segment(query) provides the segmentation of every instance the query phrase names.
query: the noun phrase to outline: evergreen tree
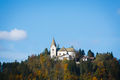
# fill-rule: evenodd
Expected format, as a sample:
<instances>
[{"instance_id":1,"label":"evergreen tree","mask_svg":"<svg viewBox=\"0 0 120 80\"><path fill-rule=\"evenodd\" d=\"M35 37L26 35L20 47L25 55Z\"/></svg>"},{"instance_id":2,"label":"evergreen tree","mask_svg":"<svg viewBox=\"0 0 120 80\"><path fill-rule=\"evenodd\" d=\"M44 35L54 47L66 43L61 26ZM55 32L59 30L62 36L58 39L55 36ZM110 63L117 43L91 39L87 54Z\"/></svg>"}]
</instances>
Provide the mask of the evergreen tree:
<instances>
[{"instance_id":1,"label":"evergreen tree","mask_svg":"<svg viewBox=\"0 0 120 80\"><path fill-rule=\"evenodd\" d=\"M90 57L94 57L94 53L90 50L88 52L88 56Z\"/></svg>"},{"instance_id":2,"label":"evergreen tree","mask_svg":"<svg viewBox=\"0 0 120 80\"><path fill-rule=\"evenodd\" d=\"M44 52L45 53L43 54L50 55L50 53L47 48L45 48Z\"/></svg>"},{"instance_id":3,"label":"evergreen tree","mask_svg":"<svg viewBox=\"0 0 120 80\"><path fill-rule=\"evenodd\" d=\"M20 63L16 61L15 62L7 63L4 62L2 66L4 71L0 72L0 80L120 80L120 76L119 78L120 72L120 60L116 59L113 55L113 54L108 52L106 53L98 53L96 57L92 62L90 61L81 61L80 64L75 64L77 63L73 60L68 60L64 59L63 61L59 60L55 60L50 58L49 55L39 54L38 56L35 55L29 56L27 60L23 61ZM49 53L48 52L47 48L44 52L45 54ZM79 50L80 54L84 54L82 50ZM92 52L93 51L89 51L90 55ZM93 54L92 55L93 57Z\"/></svg>"},{"instance_id":4,"label":"evergreen tree","mask_svg":"<svg viewBox=\"0 0 120 80\"><path fill-rule=\"evenodd\" d=\"M79 61L85 54L84 50L79 49L77 53L76 54L76 61Z\"/></svg>"}]
</instances>

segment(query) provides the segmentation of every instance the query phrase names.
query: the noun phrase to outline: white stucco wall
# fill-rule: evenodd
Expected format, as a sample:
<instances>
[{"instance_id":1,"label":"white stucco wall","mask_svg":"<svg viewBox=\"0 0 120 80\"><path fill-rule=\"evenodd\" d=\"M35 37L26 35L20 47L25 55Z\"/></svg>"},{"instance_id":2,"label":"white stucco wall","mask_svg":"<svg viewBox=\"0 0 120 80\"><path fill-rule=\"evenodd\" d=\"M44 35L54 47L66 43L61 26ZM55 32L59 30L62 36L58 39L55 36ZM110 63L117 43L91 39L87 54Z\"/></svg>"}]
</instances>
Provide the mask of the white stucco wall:
<instances>
[{"instance_id":1,"label":"white stucco wall","mask_svg":"<svg viewBox=\"0 0 120 80\"><path fill-rule=\"evenodd\" d=\"M75 52L68 52L69 56L70 54L72 58L73 57L74 59L75 55Z\"/></svg>"},{"instance_id":2,"label":"white stucco wall","mask_svg":"<svg viewBox=\"0 0 120 80\"><path fill-rule=\"evenodd\" d=\"M50 54L51 58L56 57L56 48L54 44L53 46L51 46L50 50ZM54 52L53 50L54 48Z\"/></svg>"},{"instance_id":3,"label":"white stucco wall","mask_svg":"<svg viewBox=\"0 0 120 80\"><path fill-rule=\"evenodd\" d=\"M57 56L60 56L64 54L66 55L67 53L67 51L58 51L57 54Z\"/></svg>"},{"instance_id":4,"label":"white stucco wall","mask_svg":"<svg viewBox=\"0 0 120 80\"><path fill-rule=\"evenodd\" d=\"M63 51L59 51L58 50L57 55L61 61L62 60L65 58L68 60L70 60L72 58L72 59L75 58L75 52L71 52ZM71 55L71 58L70 57Z\"/></svg>"},{"instance_id":5,"label":"white stucco wall","mask_svg":"<svg viewBox=\"0 0 120 80\"><path fill-rule=\"evenodd\" d=\"M83 61L87 61L87 58L83 58Z\"/></svg>"},{"instance_id":6,"label":"white stucco wall","mask_svg":"<svg viewBox=\"0 0 120 80\"><path fill-rule=\"evenodd\" d=\"M70 60L69 57L69 55L67 54L63 56L59 56L59 60L63 60L64 58L68 60Z\"/></svg>"}]
</instances>

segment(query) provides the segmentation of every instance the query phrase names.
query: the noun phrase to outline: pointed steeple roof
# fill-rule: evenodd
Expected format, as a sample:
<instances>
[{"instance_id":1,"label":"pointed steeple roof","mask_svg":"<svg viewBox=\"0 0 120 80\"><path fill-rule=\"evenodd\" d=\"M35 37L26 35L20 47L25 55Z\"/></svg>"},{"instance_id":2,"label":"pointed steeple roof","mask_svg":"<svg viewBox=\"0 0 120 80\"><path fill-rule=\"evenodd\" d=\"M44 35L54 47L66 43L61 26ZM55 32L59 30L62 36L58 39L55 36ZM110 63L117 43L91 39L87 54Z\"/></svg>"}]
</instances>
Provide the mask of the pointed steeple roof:
<instances>
[{"instance_id":1,"label":"pointed steeple roof","mask_svg":"<svg viewBox=\"0 0 120 80\"><path fill-rule=\"evenodd\" d=\"M53 38L51 46L53 45L57 46L56 45L54 38Z\"/></svg>"}]
</instances>

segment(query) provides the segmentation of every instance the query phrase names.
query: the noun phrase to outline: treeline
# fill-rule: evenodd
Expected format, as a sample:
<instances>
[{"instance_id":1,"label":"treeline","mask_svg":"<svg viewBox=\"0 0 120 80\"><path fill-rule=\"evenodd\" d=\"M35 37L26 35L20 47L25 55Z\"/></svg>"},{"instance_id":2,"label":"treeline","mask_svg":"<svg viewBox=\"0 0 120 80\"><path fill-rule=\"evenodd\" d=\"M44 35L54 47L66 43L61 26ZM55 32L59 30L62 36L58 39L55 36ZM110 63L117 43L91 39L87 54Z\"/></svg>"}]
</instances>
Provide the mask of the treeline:
<instances>
[{"instance_id":1,"label":"treeline","mask_svg":"<svg viewBox=\"0 0 120 80\"><path fill-rule=\"evenodd\" d=\"M87 60L89 61L83 61L81 60L82 58L85 54L84 50L79 50L76 55L76 58L73 60L67 61L69 60L63 60L63 61L51 59L49 55L50 54L48 50L46 48L45 51L42 53L38 55L35 55L29 56L27 60L23 61L20 63L16 61L11 63L5 63L1 64L0 62L1 69L0 76L0 80L120 80L120 61L115 58L112 54L113 53L97 53L95 58L93 61ZM88 56L93 57L94 57L94 54L90 49L87 54ZM76 65L76 60L78 63L78 61L81 63L77 64Z\"/></svg>"}]
</instances>

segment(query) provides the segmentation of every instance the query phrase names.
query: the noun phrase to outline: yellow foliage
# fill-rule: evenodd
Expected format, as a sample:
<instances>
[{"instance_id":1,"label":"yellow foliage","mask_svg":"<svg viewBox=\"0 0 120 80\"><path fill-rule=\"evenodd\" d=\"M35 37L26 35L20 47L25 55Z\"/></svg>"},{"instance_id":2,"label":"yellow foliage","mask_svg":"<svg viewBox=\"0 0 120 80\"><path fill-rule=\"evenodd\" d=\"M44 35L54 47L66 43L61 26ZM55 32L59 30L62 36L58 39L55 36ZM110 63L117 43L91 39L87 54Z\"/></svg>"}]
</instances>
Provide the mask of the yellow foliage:
<instances>
[{"instance_id":1,"label":"yellow foliage","mask_svg":"<svg viewBox=\"0 0 120 80\"><path fill-rule=\"evenodd\" d=\"M104 80L102 78L99 80Z\"/></svg>"},{"instance_id":2,"label":"yellow foliage","mask_svg":"<svg viewBox=\"0 0 120 80\"><path fill-rule=\"evenodd\" d=\"M41 70L38 70L37 73L38 76L41 75Z\"/></svg>"},{"instance_id":3,"label":"yellow foliage","mask_svg":"<svg viewBox=\"0 0 120 80\"><path fill-rule=\"evenodd\" d=\"M45 58L41 53L40 58L40 64L43 64L45 62Z\"/></svg>"},{"instance_id":4,"label":"yellow foliage","mask_svg":"<svg viewBox=\"0 0 120 80\"><path fill-rule=\"evenodd\" d=\"M64 64L64 71L66 71L68 67L68 64Z\"/></svg>"},{"instance_id":5,"label":"yellow foliage","mask_svg":"<svg viewBox=\"0 0 120 80\"><path fill-rule=\"evenodd\" d=\"M100 67L104 66L103 65L103 62L99 62L96 64Z\"/></svg>"},{"instance_id":6,"label":"yellow foliage","mask_svg":"<svg viewBox=\"0 0 120 80\"><path fill-rule=\"evenodd\" d=\"M92 80L99 80L95 77L94 76Z\"/></svg>"},{"instance_id":7,"label":"yellow foliage","mask_svg":"<svg viewBox=\"0 0 120 80\"><path fill-rule=\"evenodd\" d=\"M76 75L69 75L70 77L70 79L74 80L78 80L78 76Z\"/></svg>"},{"instance_id":8,"label":"yellow foliage","mask_svg":"<svg viewBox=\"0 0 120 80\"><path fill-rule=\"evenodd\" d=\"M64 80L70 80L70 76L71 78L70 73L68 69L68 64L66 64L68 63L64 64Z\"/></svg>"}]
</instances>

